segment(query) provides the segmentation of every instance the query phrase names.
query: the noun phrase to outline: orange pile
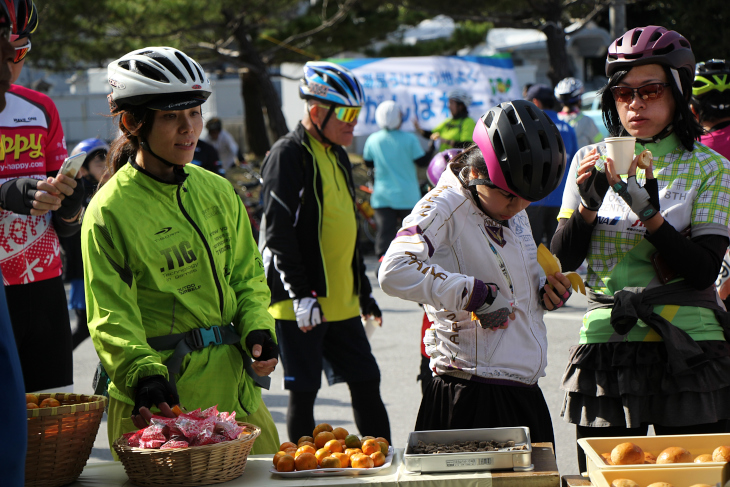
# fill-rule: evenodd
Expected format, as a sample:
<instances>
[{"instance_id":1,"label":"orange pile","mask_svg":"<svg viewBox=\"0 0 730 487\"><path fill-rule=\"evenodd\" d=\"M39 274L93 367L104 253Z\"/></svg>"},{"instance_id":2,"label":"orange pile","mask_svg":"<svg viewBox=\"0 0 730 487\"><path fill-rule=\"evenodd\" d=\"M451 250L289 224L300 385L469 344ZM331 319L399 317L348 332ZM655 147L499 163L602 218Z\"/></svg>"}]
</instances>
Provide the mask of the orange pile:
<instances>
[{"instance_id":1,"label":"orange pile","mask_svg":"<svg viewBox=\"0 0 730 487\"><path fill-rule=\"evenodd\" d=\"M51 407L60 407L61 403L57 399L48 397L39 403L39 398L34 394L26 393L26 397L27 409L33 409Z\"/></svg>"},{"instance_id":2,"label":"orange pile","mask_svg":"<svg viewBox=\"0 0 730 487\"><path fill-rule=\"evenodd\" d=\"M384 465L389 447L388 441L381 437L376 438L367 436L361 438L351 434L344 428L334 428L325 422L316 426L311 436L302 436L296 444L288 441L281 444L280 449L273 457L273 464L275 469L280 472L287 472L309 470L320 468L372 468Z\"/></svg>"}]
</instances>

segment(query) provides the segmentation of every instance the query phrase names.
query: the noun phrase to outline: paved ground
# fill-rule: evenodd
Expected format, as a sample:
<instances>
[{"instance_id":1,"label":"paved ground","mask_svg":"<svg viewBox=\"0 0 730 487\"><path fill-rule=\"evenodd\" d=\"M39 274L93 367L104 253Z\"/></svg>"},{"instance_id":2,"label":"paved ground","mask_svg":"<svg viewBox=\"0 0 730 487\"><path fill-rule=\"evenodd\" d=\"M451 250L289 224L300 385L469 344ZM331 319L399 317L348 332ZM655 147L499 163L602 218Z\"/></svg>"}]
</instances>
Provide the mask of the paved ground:
<instances>
[{"instance_id":1,"label":"paved ground","mask_svg":"<svg viewBox=\"0 0 730 487\"><path fill-rule=\"evenodd\" d=\"M421 398L420 384L416 382L420 364L420 331L422 312L418 305L385 295L379 288L372 271L369 271L375 295L384 314L384 327L375 332L371 340L373 350L382 372L381 392L389 414L394 445L403 448L414 425ZM553 416L559 472L563 475L577 474L575 427L566 423L559 417L562 395L559 384L570 346L577 342L578 332L586 302L582 295L574 293L567 306L556 312L546 314L549 343L547 376L539 381ZM325 422L355 431L349 392L345 384L328 387L323 377L323 386L315 405L315 418L317 422ZM74 353L75 393L91 393L91 383L97 360L92 344L88 339ZM265 401L270 410L282 441L287 438L285 422L288 394L282 388L281 367L273 374L272 389L264 394ZM111 461L104 419L95 443L90 462ZM367 259L368 269L375 269L375 259Z\"/></svg>"}]
</instances>

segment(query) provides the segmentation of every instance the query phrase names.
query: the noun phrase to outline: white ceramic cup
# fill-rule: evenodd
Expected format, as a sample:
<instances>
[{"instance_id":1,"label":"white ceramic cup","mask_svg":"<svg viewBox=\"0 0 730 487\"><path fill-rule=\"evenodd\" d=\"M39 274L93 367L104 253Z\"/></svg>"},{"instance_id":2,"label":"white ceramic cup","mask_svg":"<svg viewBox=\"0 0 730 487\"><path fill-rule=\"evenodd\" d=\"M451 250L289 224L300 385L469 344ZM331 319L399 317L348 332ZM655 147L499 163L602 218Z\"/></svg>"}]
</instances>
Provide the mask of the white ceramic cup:
<instances>
[{"instance_id":1,"label":"white ceramic cup","mask_svg":"<svg viewBox=\"0 0 730 487\"><path fill-rule=\"evenodd\" d=\"M614 168L619 175L627 174L634 157L636 137L610 137L605 139L607 156L613 160Z\"/></svg>"}]
</instances>

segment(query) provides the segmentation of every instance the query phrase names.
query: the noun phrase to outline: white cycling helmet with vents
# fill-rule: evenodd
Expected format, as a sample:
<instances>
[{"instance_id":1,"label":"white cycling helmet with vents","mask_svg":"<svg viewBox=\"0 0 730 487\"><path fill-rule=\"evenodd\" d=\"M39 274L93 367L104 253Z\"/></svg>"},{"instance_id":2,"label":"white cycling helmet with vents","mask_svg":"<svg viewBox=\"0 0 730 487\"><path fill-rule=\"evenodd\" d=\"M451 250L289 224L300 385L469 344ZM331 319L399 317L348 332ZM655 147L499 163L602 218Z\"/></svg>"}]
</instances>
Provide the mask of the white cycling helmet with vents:
<instances>
[{"instance_id":1,"label":"white cycling helmet with vents","mask_svg":"<svg viewBox=\"0 0 730 487\"><path fill-rule=\"evenodd\" d=\"M462 103L466 107L470 106L472 102L472 98L470 94L466 91L461 89L455 89L450 91L447 96L449 100L455 100Z\"/></svg>"},{"instance_id":2,"label":"white cycling helmet with vents","mask_svg":"<svg viewBox=\"0 0 730 487\"><path fill-rule=\"evenodd\" d=\"M401 125L402 119L402 115L400 110L396 103L392 100L386 100L377 107L375 114L376 124L382 129L395 130Z\"/></svg>"},{"instance_id":3,"label":"white cycling helmet with vents","mask_svg":"<svg viewBox=\"0 0 730 487\"><path fill-rule=\"evenodd\" d=\"M108 67L108 81L112 88L112 92L108 97L112 113L126 108L143 107L155 110L182 110L202 105L211 94L211 83L200 64L179 50L169 47L149 47L133 51L110 63Z\"/></svg>"}]
</instances>

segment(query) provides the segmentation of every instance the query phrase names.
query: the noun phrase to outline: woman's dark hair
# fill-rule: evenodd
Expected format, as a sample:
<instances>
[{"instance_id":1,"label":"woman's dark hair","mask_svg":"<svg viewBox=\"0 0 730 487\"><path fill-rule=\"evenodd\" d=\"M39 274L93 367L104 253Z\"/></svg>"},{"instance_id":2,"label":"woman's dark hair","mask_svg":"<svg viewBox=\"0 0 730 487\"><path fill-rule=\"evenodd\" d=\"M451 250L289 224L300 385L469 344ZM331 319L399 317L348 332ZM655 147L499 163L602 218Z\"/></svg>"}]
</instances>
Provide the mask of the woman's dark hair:
<instances>
[{"instance_id":1,"label":"woman's dark hair","mask_svg":"<svg viewBox=\"0 0 730 487\"><path fill-rule=\"evenodd\" d=\"M151 129L154 116L154 111L143 107L136 107L132 109L118 111L114 115L119 129L120 135L112 142L107 159L107 173L112 176L127 163L129 159L134 157L140 148L140 144L138 136L132 135L123 122L123 117L127 114L131 115L134 125L140 129L140 135L146 138Z\"/></svg>"},{"instance_id":2,"label":"woman's dark hair","mask_svg":"<svg viewBox=\"0 0 730 487\"><path fill-rule=\"evenodd\" d=\"M459 154L451 161L450 166L454 174L458 177L464 168L469 167L475 168L480 177L484 179L489 179L489 173L483 156L478 146L472 143L472 145L468 146L464 151ZM462 181L462 185L466 186L464 181Z\"/></svg>"},{"instance_id":3,"label":"woman's dark hair","mask_svg":"<svg viewBox=\"0 0 730 487\"><path fill-rule=\"evenodd\" d=\"M699 123L691 112L688 103L691 93L694 76L690 74L688 70L677 70L684 94L677 87L669 67L662 65L667 77L675 104L675 110L672 122L674 132L679 138L683 146L689 151L693 150L694 143L704 131ZM618 84L629 71L624 70L615 72L610 78L608 82L599 92L601 99L603 118L605 124L611 136L627 136L628 134L622 124L610 89Z\"/></svg>"},{"instance_id":4,"label":"woman's dark hair","mask_svg":"<svg viewBox=\"0 0 730 487\"><path fill-rule=\"evenodd\" d=\"M713 90L706 93L701 96L693 96L690 101L691 107L694 108L700 123L704 123L713 124L717 121L730 117L730 93Z\"/></svg>"}]
</instances>

